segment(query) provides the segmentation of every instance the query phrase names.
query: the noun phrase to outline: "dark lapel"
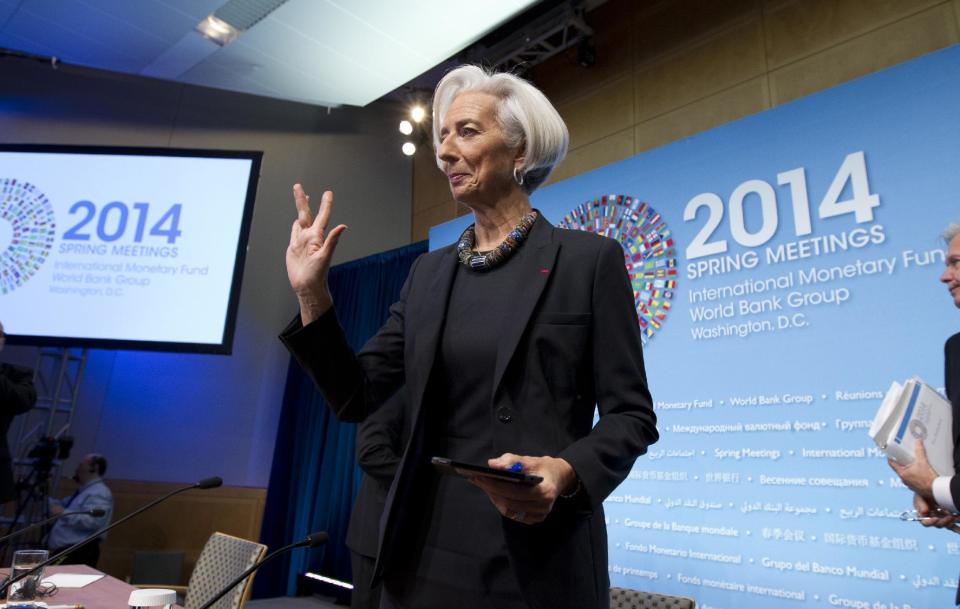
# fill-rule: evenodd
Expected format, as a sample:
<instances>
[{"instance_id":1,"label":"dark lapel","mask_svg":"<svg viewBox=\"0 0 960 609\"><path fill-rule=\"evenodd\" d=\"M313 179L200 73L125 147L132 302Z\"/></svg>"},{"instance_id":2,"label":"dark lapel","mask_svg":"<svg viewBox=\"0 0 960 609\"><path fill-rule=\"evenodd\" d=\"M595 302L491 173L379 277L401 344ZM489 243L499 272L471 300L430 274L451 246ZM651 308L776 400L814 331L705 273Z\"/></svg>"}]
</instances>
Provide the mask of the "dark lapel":
<instances>
[{"instance_id":1,"label":"dark lapel","mask_svg":"<svg viewBox=\"0 0 960 609\"><path fill-rule=\"evenodd\" d=\"M406 338L413 341L412 352L412 363L405 366L407 373L406 382L411 409L410 422L410 436L397 472L388 493L380 523L380 541L374 570L373 583L378 584L386 566L400 564L399 556L404 555L408 548L401 538L408 527L403 524L404 520L418 517L415 500L409 496L415 489L415 480L423 457L424 429L420 422L423 400L437 351L440 334L444 323L449 296L458 263L455 247L441 254L440 261L431 269L435 274L414 285L420 299L407 315L406 322L412 329L412 334Z\"/></svg>"},{"instance_id":2,"label":"dark lapel","mask_svg":"<svg viewBox=\"0 0 960 609\"><path fill-rule=\"evenodd\" d=\"M505 320L498 343L492 396L494 400L506 369L529 322L544 289L553 273L556 259L560 246L553 233L556 229L540 214L537 219L523 247L530 247L535 250L534 255L515 261L522 266L520 272L523 279L523 289L515 294L502 295L513 300L512 313Z\"/></svg>"},{"instance_id":3,"label":"dark lapel","mask_svg":"<svg viewBox=\"0 0 960 609\"><path fill-rule=\"evenodd\" d=\"M412 366L407 366L407 371L415 371L416 377L411 384L408 377L408 388L414 415L411 420L415 421L420 408L437 350L438 342L445 318L449 296L458 262L455 248L450 248L442 256L435 268L435 276L426 280L427 290L421 296L421 305L417 319L408 319L407 323L413 323L415 328Z\"/></svg>"}]
</instances>

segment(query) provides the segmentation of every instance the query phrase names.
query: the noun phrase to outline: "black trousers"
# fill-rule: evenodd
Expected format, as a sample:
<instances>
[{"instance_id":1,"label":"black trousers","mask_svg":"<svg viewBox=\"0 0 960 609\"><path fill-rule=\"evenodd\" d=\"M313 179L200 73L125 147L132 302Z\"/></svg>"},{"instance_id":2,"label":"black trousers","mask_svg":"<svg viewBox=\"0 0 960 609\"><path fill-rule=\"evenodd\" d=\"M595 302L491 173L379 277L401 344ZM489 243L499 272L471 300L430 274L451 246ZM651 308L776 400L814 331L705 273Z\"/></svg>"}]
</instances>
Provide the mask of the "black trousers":
<instances>
[{"instance_id":1,"label":"black trousers","mask_svg":"<svg viewBox=\"0 0 960 609\"><path fill-rule=\"evenodd\" d=\"M67 554L60 562L62 564L84 564L89 566L95 568L99 559L101 539L96 539L88 543ZM50 549L51 556L63 551L66 548Z\"/></svg>"},{"instance_id":2,"label":"black trousers","mask_svg":"<svg viewBox=\"0 0 960 609\"><path fill-rule=\"evenodd\" d=\"M351 558L353 577L353 588L351 596L351 609L380 609L380 597L381 585L371 586L376 559L351 551Z\"/></svg>"}]
</instances>

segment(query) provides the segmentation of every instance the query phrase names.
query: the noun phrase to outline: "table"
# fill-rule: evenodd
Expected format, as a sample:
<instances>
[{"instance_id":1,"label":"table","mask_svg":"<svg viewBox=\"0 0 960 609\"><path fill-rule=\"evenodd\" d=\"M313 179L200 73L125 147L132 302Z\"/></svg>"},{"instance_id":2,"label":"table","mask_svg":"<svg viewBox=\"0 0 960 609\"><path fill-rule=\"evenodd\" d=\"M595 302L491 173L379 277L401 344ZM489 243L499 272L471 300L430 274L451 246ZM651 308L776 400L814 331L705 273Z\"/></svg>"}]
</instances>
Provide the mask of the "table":
<instances>
[{"instance_id":1,"label":"table","mask_svg":"<svg viewBox=\"0 0 960 609\"><path fill-rule=\"evenodd\" d=\"M99 571L86 565L63 565L45 568L45 576L57 573L92 574L103 574L102 578L82 588L60 588L55 595L44 599L48 605L81 605L90 609L128 609L127 603L131 591L136 590L134 586Z\"/></svg>"},{"instance_id":2,"label":"table","mask_svg":"<svg viewBox=\"0 0 960 609\"><path fill-rule=\"evenodd\" d=\"M81 605L88 609L128 609L128 601L130 593L135 587L123 581L101 572L86 565L63 565L45 568L44 576L60 573L104 575L102 578L82 588L60 588L55 595L43 599L49 605ZM0 573L4 576L9 575L9 569L0 569Z\"/></svg>"}]
</instances>

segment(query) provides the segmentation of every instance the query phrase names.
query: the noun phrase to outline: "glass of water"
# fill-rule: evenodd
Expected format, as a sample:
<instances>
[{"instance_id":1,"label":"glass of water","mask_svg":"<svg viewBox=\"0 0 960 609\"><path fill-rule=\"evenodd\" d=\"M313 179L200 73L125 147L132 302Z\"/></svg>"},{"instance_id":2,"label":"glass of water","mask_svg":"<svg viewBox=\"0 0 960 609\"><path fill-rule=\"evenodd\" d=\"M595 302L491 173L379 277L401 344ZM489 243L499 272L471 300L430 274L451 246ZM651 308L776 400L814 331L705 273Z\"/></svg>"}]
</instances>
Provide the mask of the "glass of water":
<instances>
[{"instance_id":1,"label":"glass of water","mask_svg":"<svg viewBox=\"0 0 960 609\"><path fill-rule=\"evenodd\" d=\"M39 592L40 583L43 575L43 568L11 585L7 592L7 606L20 605L32 606L42 602ZM19 550L14 553L12 567L11 579L15 579L31 570L49 558L48 550Z\"/></svg>"}]
</instances>

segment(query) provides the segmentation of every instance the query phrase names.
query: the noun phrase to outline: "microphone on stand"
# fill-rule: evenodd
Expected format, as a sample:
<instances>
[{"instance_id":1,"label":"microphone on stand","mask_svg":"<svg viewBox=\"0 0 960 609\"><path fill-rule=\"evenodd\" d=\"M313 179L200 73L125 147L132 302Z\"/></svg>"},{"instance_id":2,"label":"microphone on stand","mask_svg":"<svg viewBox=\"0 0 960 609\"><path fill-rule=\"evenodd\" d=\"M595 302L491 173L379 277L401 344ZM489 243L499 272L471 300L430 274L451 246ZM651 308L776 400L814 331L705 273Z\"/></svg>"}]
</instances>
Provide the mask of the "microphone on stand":
<instances>
[{"instance_id":1,"label":"microphone on stand","mask_svg":"<svg viewBox=\"0 0 960 609\"><path fill-rule=\"evenodd\" d=\"M11 539L44 526L62 517L74 515L88 515L97 518L103 517L106 513L106 510L102 508L94 508L84 511L76 511L72 512L66 511L54 516L48 518L42 521L31 525L0 538L0 544L5 543Z\"/></svg>"},{"instance_id":2,"label":"microphone on stand","mask_svg":"<svg viewBox=\"0 0 960 609\"><path fill-rule=\"evenodd\" d=\"M276 557L293 549L305 546L311 548L317 547L324 544L330 539L326 532L321 531L309 534L306 538L301 541L290 544L271 553L244 571L212 598L203 604L199 609L210 609L210 607L228 593L262 565Z\"/></svg>"},{"instance_id":3,"label":"microphone on stand","mask_svg":"<svg viewBox=\"0 0 960 609\"><path fill-rule=\"evenodd\" d=\"M179 493L194 489L207 489L219 487L223 482L221 477L211 477L199 481L194 484L176 489L151 502L96 532L77 543L65 549L25 572L5 582L0 587L0 597L4 596L11 585L33 574L93 540L117 526Z\"/></svg>"}]
</instances>

